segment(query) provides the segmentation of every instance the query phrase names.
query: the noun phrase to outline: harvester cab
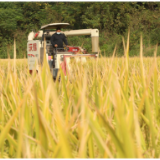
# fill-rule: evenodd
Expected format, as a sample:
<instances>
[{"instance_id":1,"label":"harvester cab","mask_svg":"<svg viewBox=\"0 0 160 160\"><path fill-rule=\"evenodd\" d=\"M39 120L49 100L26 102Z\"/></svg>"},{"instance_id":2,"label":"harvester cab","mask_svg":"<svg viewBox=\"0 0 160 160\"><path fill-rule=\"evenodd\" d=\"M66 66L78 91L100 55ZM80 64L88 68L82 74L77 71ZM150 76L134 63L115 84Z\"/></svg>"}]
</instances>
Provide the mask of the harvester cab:
<instances>
[{"instance_id":1,"label":"harvester cab","mask_svg":"<svg viewBox=\"0 0 160 160\"><path fill-rule=\"evenodd\" d=\"M61 32L64 33L66 37L71 36L87 35L91 35L92 43L92 54L88 54L85 49L75 46L70 46L66 48L56 49L58 48L53 48L52 44L51 43L51 37L56 31L56 27L64 28L70 25L68 24L70 23L52 23L41 27L41 31L40 29L37 33L34 33L33 31L29 33L28 38L27 48L28 62L29 72L32 73L32 71L36 69L38 71L39 66L43 66L43 62L44 54L46 54L46 58L48 62L53 78L56 79L58 72L59 68L61 67L65 75L67 71L68 73L70 69L69 65L72 58L73 58L77 61L81 60L82 61L86 61L86 58L97 58L99 49L99 30L97 29L90 29L72 30Z\"/></svg>"}]
</instances>

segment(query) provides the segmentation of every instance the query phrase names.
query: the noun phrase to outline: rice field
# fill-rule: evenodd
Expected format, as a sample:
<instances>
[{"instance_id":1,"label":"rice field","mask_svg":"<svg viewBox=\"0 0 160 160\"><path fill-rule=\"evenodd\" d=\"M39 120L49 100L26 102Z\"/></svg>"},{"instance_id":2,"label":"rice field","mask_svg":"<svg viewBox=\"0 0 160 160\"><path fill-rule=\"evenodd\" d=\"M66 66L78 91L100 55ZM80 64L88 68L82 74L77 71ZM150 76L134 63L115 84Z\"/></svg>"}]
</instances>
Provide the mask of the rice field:
<instances>
[{"instance_id":1,"label":"rice field","mask_svg":"<svg viewBox=\"0 0 160 160\"><path fill-rule=\"evenodd\" d=\"M84 64L72 64L73 71L72 75L68 75L66 79L60 71L61 81L54 82L52 78L46 62L38 74L29 75L28 70L27 59L16 60L16 64L13 60L0 60L0 158L160 158L160 73L160 58L155 57L149 58L143 58L141 49L141 57L129 58L128 56L120 58L114 57L109 58L101 57L96 60L91 60Z\"/></svg>"}]
</instances>

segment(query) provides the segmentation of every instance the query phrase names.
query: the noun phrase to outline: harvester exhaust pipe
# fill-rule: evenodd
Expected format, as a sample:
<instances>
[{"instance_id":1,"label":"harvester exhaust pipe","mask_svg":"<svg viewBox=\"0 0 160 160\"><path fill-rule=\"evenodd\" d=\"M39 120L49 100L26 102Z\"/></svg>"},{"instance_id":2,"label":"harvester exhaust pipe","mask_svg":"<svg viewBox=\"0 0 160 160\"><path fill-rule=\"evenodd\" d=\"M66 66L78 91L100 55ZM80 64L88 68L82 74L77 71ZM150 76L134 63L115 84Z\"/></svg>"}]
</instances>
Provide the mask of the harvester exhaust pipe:
<instances>
[{"instance_id":1,"label":"harvester exhaust pipe","mask_svg":"<svg viewBox=\"0 0 160 160\"><path fill-rule=\"evenodd\" d=\"M92 52L99 52L99 30L97 29L92 29L91 33L92 43Z\"/></svg>"},{"instance_id":2,"label":"harvester exhaust pipe","mask_svg":"<svg viewBox=\"0 0 160 160\"><path fill-rule=\"evenodd\" d=\"M93 38L92 36L92 52L99 52L99 37L98 36L94 36Z\"/></svg>"}]
</instances>

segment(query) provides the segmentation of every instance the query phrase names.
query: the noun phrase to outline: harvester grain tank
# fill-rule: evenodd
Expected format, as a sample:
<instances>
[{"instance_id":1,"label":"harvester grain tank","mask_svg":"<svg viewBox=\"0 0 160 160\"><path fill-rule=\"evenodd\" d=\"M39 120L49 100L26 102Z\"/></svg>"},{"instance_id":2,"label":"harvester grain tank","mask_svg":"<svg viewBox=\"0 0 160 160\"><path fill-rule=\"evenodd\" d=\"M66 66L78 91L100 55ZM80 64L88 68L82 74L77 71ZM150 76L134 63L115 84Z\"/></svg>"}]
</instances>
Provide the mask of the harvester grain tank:
<instances>
[{"instance_id":1,"label":"harvester grain tank","mask_svg":"<svg viewBox=\"0 0 160 160\"><path fill-rule=\"evenodd\" d=\"M44 53L46 53L46 57L51 71L54 79L56 79L58 71L61 67L65 75L67 70L69 70L69 66L70 60L71 58L75 58L76 60L81 59L81 60L89 58L95 58L98 56L99 48L99 30L97 29L88 29L72 30L61 32L66 35L66 37L70 36L91 35L92 45L92 54L88 54L85 49L82 48L77 46L70 46L67 48L62 48L61 50L55 49L53 47L51 43L51 37L56 31L54 30L58 27L63 28L69 26L69 23L52 23L41 27L41 31L40 29L37 33L34 33L33 31L29 33L28 38L27 48L28 62L29 72L32 73L32 72L35 68L38 72L39 65L43 65L43 61ZM35 38L41 38L39 39L34 40L36 39Z\"/></svg>"}]
</instances>

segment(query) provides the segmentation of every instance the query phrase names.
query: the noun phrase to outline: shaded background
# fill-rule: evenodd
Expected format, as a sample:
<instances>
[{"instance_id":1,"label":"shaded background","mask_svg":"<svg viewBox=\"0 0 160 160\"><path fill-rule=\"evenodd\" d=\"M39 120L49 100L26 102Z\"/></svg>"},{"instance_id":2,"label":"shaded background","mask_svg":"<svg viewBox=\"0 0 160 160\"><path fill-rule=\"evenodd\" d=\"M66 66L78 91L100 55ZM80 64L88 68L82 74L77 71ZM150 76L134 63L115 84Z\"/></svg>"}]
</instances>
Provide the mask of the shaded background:
<instances>
[{"instance_id":1,"label":"shaded background","mask_svg":"<svg viewBox=\"0 0 160 160\"><path fill-rule=\"evenodd\" d=\"M70 23L70 29L80 29L95 28L99 29L100 33L100 44L101 54L107 56L111 56L113 52L115 45L117 45L116 56L123 56L123 48L122 37L123 35L126 41L128 30L130 28L130 56L139 56L139 43L140 35L143 34L144 52L144 56L152 56L154 51L155 45L160 43L160 2L0 2L0 58L8 58L8 54L13 59L13 43L14 37L16 38L17 52L17 58L22 58L27 57L27 41L28 33L32 31L32 30L37 31L39 30L41 26L50 23L54 23L61 22ZM77 36L73 37L68 37L69 45L82 46L90 52L91 50L91 41L90 36ZM158 55L160 54L160 50L158 46Z\"/></svg>"}]
</instances>

